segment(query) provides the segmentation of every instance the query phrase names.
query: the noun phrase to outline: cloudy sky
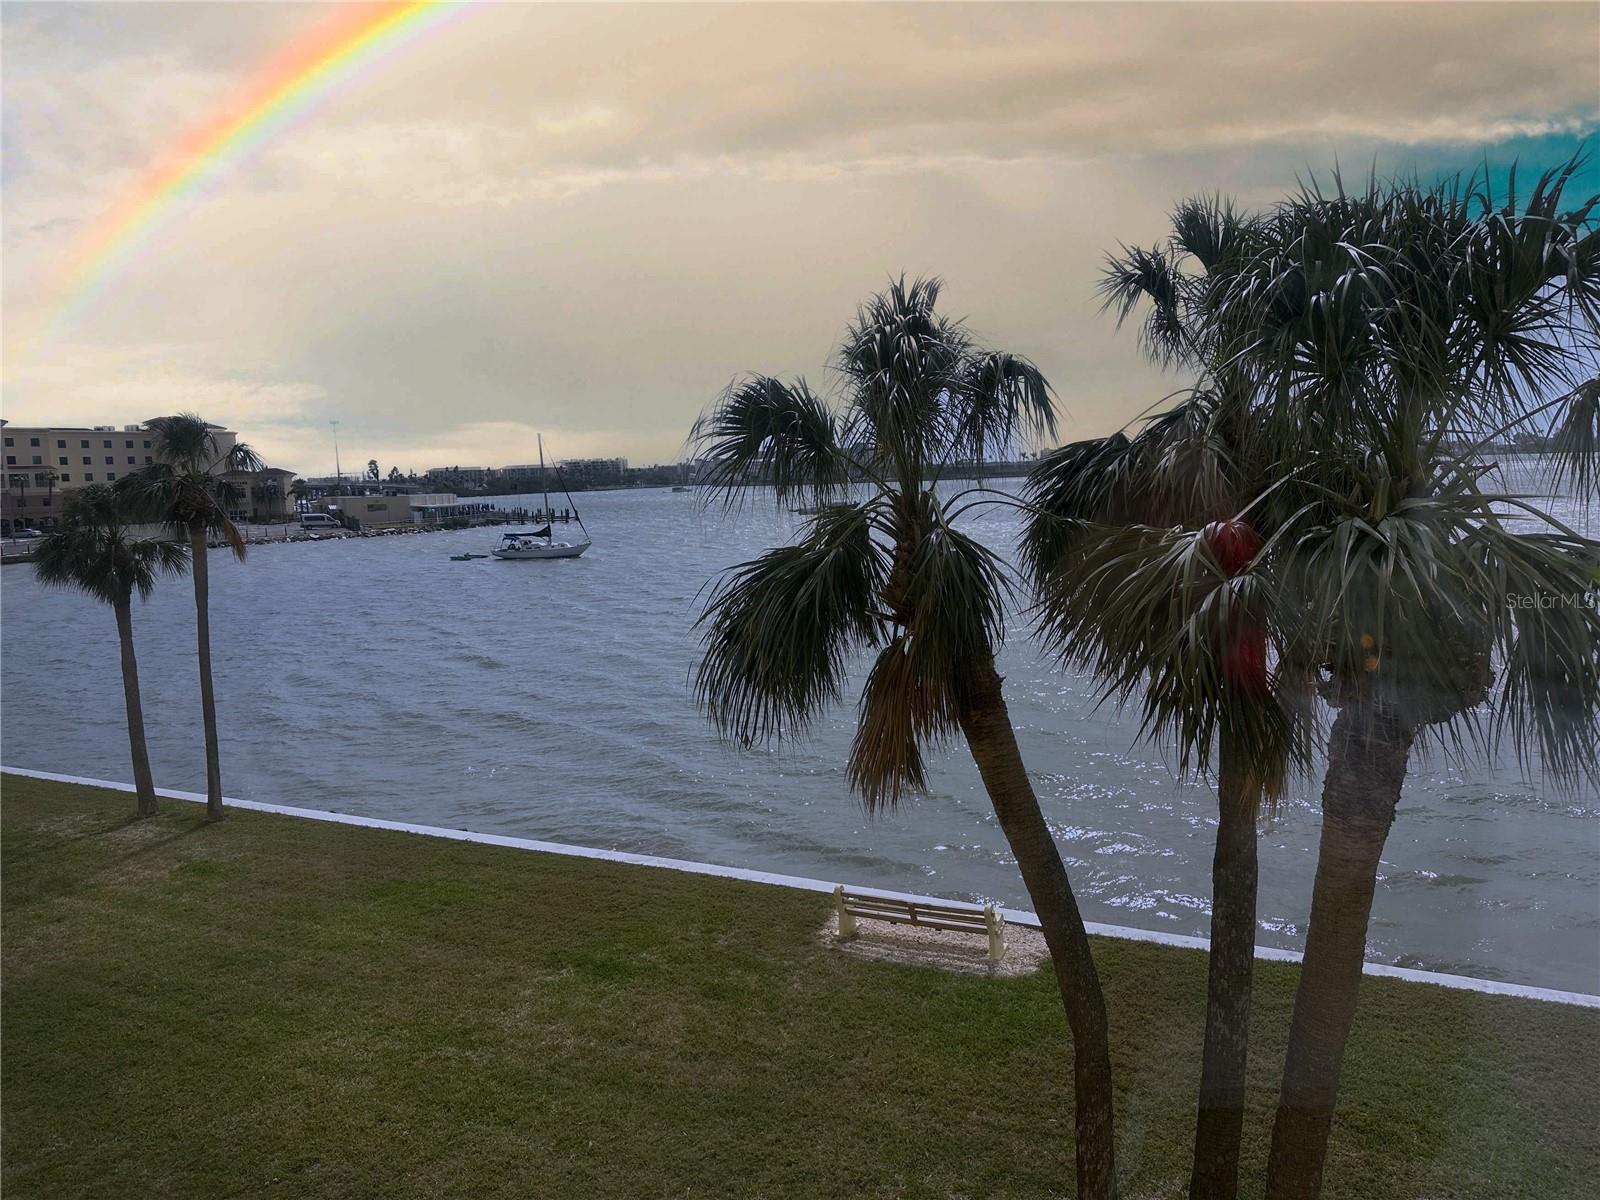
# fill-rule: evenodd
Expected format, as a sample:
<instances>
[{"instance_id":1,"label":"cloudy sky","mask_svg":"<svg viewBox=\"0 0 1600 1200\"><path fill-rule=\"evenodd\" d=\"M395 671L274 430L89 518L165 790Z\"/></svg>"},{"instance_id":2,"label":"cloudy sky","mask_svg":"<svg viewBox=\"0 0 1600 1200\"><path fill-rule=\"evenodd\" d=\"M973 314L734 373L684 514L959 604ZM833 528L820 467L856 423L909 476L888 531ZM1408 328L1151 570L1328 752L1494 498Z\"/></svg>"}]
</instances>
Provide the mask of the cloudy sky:
<instances>
[{"instance_id":1,"label":"cloudy sky","mask_svg":"<svg viewBox=\"0 0 1600 1200\"><path fill-rule=\"evenodd\" d=\"M5 3L3 21L4 416L16 423L125 423L184 408L237 428L275 463L312 475L332 469L328 421L338 419L344 459L415 468L528 461L538 429L561 455L621 454L638 463L677 458L690 420L738 372L802 373L821 383L828 352L859 299L898 273L943 275L948 306L993 343L1035 358L1062 397L1067 438L1114 429L1178 383L1140 364L1133 336L1099 313L1093 294L1101 257L1120 242L1153 242L1173 201L1216 189L1267 203L1308 170L1445 170L1550 164L1600 128L1600 5L1264 5L474 5L343 84L311 113L168 214L145 249L61 320L63 281L89 233L189 131L226 107L263 64L336 14L328 4Z\"/></svg>"}]
</instances>

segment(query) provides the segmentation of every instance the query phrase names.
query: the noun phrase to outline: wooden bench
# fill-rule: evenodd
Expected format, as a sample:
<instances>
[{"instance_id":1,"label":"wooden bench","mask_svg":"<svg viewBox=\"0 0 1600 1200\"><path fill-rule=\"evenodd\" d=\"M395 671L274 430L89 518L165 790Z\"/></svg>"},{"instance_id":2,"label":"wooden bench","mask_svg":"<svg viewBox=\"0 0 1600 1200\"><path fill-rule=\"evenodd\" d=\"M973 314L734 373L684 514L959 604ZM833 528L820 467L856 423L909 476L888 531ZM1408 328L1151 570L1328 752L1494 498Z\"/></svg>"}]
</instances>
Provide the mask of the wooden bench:
<instances>
[{"instance_id":1,"label":"wooden bench","mask_svg":"<svg viewBox=\"0 0 1600 1200\"><path fill-rule=\"evenodd\" d=\"M869 919L947 931L985 934L988 940L988 958L994 961L1000 960L1005 950L1003 917L992 904L982 907L901 899L849 891L841 883L833 892L838 921L838 936L841 941L858 936L857 919Z\"/></svg>"}]
</instances>

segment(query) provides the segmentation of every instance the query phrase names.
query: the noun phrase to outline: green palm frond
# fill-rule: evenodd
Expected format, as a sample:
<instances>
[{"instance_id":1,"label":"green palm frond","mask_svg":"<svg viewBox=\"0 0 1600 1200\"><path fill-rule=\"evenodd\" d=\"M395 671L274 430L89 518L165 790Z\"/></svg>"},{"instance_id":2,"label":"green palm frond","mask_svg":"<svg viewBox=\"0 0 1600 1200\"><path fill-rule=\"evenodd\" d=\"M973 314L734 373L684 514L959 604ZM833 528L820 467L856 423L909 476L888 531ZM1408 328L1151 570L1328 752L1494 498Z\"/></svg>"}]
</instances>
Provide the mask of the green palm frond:
<instances>
[{"instance_id":1,"label":"green palm frond","mask_svg":"<svg viewBox=\"0 0 1600 1200\"><path fill-rule=\"evenodd\" d=\"M1173 231L1170 241L1171 250L1194 258L1206 275L1215 275L1224 271L1240 252L1251 231L1252 220L1237 210L1231 198L1215 194L1207 197L1194 197L1177 204L1172 216Z\"/></svg>"},{"instance_id":2,"label":"green palm frond","mask_svg":"<svg viewBox=\"0 0 1600 1200\"><path fill-rule=\"evenodd\" d=\"M126 524L127 515L113 489L104 485L91 485L78 489L65 505L59 525L40 541L33 558L37 576L45 585L79 590L105 603L116 604L137 595L147 599L161 575L182 573L188 562L187 547L174 541L135 538Z\"/></svg>"},{"instance_id":3,"label":"green palm frond","mask_svg":"<svg viewBox=\"0 0 1600 1200\"><path fill-rule=\"evenodd\" d=\"M888 571L887 553L873 538L873 510L867 506L852 506L818 515L797 545L777 548L733 569L714 592L699 623L705 626L705 652L696 675L697 697L722 732L748 744L779 738L811 721L825 704L838 698L850 652L878 640L880 625L874 615L875 597Z\"/></svg>"},{"instance_id":4,"label":"green palm frond","mask_svg":"<svg viewBox=\"0 0 1600 1200\"><path fill-rule=\"evenodd\" d=\"M945 396L951 446L976 463L1014 455L1020 441L1035 441L1055 437L1055 408L1048 383L1035 365L1020 356L998 351L975 354L956 374Z\"/></svg>"},{"instance_id":5,"label":"green palm frond","mask_svg":"<svg viewBox=\"0 0 1600 1200\"><path fill-rule=\"evenodd\" d=\"M241 499L241 489L207 470L193 471L162 461L149 465L118 480L115 486L121 502L138 520L161 524L174 534L186 536L197 526L209 536L220 537L240 560L246 556L246 546L241 533L228 514Z\"/></svg>"},{"instance_id":6,"label":"green palm frond","mask_svg":"<svg viewBox=\"0 0 1600 1200\"><path fill-rule=\"evenodd\" d=\"M936 309L943 282L935 278L915 280L908 284L903 277L862 305L835 354L835 368L848 394L848 412L843 430L846 443L866 450L867 466L879 477L892 477L900 489L909 493L919 488L928 469L951 456L953 445L960 442L964 408L952 413L951 396L963 396L973 369L974 342L963 326L940 315Z\"/></svg>"},{"instance_id":7,"label":"green palm frond","mask_svg":"<svg viewBox=\"0 0 1600 1200\"><path fill-rule=\"evenodd\" d=\"M1579 385L1564 397L1556 418L1551 444L1554 457L1556 484L1565 483L1580 494L1592 498L1600 498L1600 375Z\"/></svg>"},{"instance_id":8,"label":"green palm frond","mask_svg":"<svg viewBox=\"0 0 1600 1200\"><path fill-rule=\"evenodd\" d=\"M1186 324L1185 281L1173 253L1160 247L1148 249L1124 246L1120 255L1108 255L1098 290L1102 300L1102 311L1115 311L1119 328L1140 304L1148 306L1140 333L1141 343L1151 358L1165 365L1185 359L1191 349L1191 337Z\"/></svg>"},{"instance_id":9,"label":"green palm frond","mask_svg":"<svg viewBox=\"0 0 1600 1200\"><path fill-rule=\"evenodd\" d=\"M1273 668L1270 582L1253 570L1229 577L1217 561L1200 531L1070 521L1075 552L1040 582L1036 614L1045 646L1066 664L1094 673L1115 703L1136 708L1142 714L1139 735L1173 744L1182 770L1210 770L1218 734L1225 729L1256 768L1269 800L1281 794L1286 764L1305 766L1315 742L1314 720L1302 701L1299 669L1289 670L1281 646Z\"/></svg>"},{"instance_id":10,"label":"green palm frond","mask_svg":"<svg viewBox=\"0 0 1600 1200\"><path fill-rule=\"evenodd\" d=\"M1043 457L1024 487L1031 506L1020 550L1025 571L1036 581L1050 574L1063 557L1073 553L1077 523L1199 527L1212 520L1234 515L1242 506L1241 495L1248 490L1248 445L1229 425L1235 420L1217 391L1196 387L1177 405L1149 419L1132 439L1123 433L1071 444Z\"/></svg>"},{"instance_id":11,"label":"green palm frond","mask_svg":"<svg viewBox=\"0 0 1600 1200\"><path fill-rule=\"evenodd\" d=\"M1593 371L1600 306L1600 236L1595 232L1595 198L1563 211L1564 191L1572 176L1570 165L1544 175L1520 208L1513 194L1497 209L1488 204L1481 184L1456 180L1425 188L1411 180L1371 181L1364 192L1326 195L1313 187L1282 203L1259 228L1254 244L1210 294L1210 316L1252 336L1245 351L1255 387L1288 444L1311 437L1366 444L1386 455L1396 469L1419 479L1428 473L1424 461L1443 437L1468 438L1526 418L1541 397L1575 386L1574 370Z\"/></svg>"},{"instance_id":12,"label":"green palm frond","mask_svg":"<svg viewBox=\"0 0 1600 1200\"><path fill-rule=\"evenodd\" d=\"M266 462L252 447L245 443L236 443L229 448L224 456L224 469L229 471L254 472L262 470Z\"/></svg>"},{"instance_id":13,"label":"green palm frond","mask_svg":"<svg viewBox=\"0 0 1600 1200\"><path fill-rule=\"evenodd\" d=\"M840 445L831 411L800 381L790 386L770 377L755 376L733 383L707 414L697 421L689 438L706 462L700 481L705 493L733 505L748 495L751 488L768 486L779 503L797 496L820 502L849 483L848 460Z\"/></svg>"},{"instance_id":14,"label":"green palm frond","mask_svg":"<svg viewBox=\"0 0 1600 1200\"><path fill-rule=\"evenodd\" d=\"M1596 604L1600 544L1580 536L1516 497L1481 493L1464 478L1432 496L1400 498L1390 506L1372 498L1355 512L1343 500L1333 514L1308 515L1308 525L1283 532L1287 547L1279 558L1275 621L1321 671L1326 692L1339 704L1359 698L1378 711L1395 712L1453 742L1469 736L1476 709L1486 705L1491 726L1511 748L1523 760L1536 748L1550 777L1567 784L1595 770L1600 729L1600 605Z\"/></svg>"}]
</instances>

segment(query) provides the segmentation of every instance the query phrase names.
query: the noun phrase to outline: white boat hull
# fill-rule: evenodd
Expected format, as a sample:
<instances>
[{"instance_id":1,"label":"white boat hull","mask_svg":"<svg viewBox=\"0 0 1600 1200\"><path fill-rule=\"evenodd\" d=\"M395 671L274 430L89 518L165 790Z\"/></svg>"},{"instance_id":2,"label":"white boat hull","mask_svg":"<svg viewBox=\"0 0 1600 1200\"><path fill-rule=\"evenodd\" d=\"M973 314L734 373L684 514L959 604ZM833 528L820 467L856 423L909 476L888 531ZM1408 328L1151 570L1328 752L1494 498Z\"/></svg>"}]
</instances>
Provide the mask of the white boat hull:
<instances>
[{"instance_id":1,"label":"white boat hull","mask_svg":"<svg viewBox=\"0 0 1600 1200\"><path fill-rule=\"evenodd\" d=\"M491 552L497 557L508 560L535 560L569 558L576 558L589 548L590 543L586 542L577 544L557 543L519 547L497 548Z\"/></svg>"}]
</instances>

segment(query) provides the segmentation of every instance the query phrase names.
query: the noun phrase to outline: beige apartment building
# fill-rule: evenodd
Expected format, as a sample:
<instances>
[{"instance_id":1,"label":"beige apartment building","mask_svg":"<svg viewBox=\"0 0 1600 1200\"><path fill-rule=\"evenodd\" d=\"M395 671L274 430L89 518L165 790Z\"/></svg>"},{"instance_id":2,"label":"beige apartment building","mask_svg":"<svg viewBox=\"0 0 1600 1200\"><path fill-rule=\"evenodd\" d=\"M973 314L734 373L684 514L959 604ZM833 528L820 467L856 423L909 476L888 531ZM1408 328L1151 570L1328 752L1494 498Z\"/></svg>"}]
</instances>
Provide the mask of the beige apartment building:
<instances>
[{"instance_id":1,"label":"beige apartment building","mask_svg":"<svg viewBox=\"0 0 1600 1200\"><path fill-rule=\"evenodd\" d=\"M4 458L4 490L0 494L0 535L9 535L17 528L48 529L54 524L63 502L63 494L90 483L110 483L155 461L152 436L142 425L62 426L34 427L18 426L0 421ZM268 520L281 518L289 509L288 486L294 472L269 468L253 473L230 473L229 479L240 486L244 495L235 519ZM238 442L238 434L219 426L212 427L221 457Z\"/></svg>"}]
</instances>

